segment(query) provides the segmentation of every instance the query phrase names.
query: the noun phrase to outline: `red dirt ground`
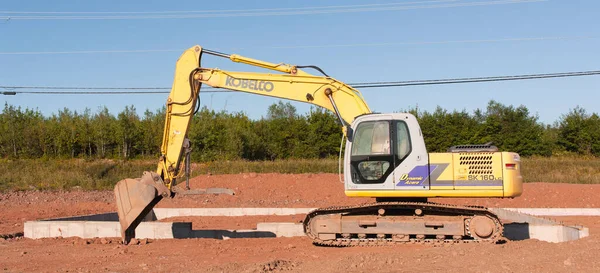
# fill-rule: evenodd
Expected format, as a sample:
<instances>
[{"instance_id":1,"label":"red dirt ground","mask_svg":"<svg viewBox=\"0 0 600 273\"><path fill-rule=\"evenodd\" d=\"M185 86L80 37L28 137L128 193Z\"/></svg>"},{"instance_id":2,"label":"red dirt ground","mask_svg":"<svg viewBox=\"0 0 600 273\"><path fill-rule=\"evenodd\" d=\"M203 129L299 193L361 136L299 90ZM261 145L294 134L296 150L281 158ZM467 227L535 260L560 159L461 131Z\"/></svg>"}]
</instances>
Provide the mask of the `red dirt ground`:
<instances>
[{"instance_id":1,"label":"red dirt ground","mask_svg":"<svg viewBox=\"0 0 600 273\"><path fill-rule=\"evenodd\" d=\"M72 238L33 240L21 238L0 239L0 270L7 272L159 272L167 271L184 272L258 272L281 271L316 272L396 272L400 271L459 272L600 272L600 217L562 217L556 218L570 224L582 224L590 228L590 236L577 241L555 244L531 240L510 242L500 245L476 245L472 244L437 247L416 245L360 248L327 248L313 246L307 238L232 239L228 240L200 239L155 240L147 244L125 246L98 240L87 245L86 240ZM234 189L236 196L212 195L179 196L161 202L157 207L320 207L371 202L373 199L352 199L345 196L337 175L327 174L238 174L195 177L191 182L193 188L223 187ZM8 235L23 232L23 221L115 211L111 191L77 192L12 192L0 194L0 234ZM480 205L492 207L600 207L600 185L583 185L527 183L521 197L511 200L482 199L432 200L440 202ZM240 229L253 228L257 221L301 221L302 216L255 216L242 218L212 217L198 217L177 220L192 220L194 229Z\"/></svg>"}]
</instances>

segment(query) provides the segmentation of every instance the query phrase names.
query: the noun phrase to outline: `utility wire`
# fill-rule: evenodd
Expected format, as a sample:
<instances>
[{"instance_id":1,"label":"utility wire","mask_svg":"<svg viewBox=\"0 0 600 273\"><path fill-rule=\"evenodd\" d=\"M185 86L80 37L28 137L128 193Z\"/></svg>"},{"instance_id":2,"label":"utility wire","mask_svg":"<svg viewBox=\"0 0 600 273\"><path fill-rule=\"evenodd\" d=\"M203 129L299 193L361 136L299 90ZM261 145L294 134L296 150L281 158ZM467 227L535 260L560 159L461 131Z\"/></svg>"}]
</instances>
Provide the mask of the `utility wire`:
<instances>
[{"instance_id":1,"label":"utility wire","mask_svg":"<svg viewBox=\"0 0 600 273\"><path fill-rule=\"evenodd\" d=\"M358 83L352 84L353 87L362 88L391 87L413 86L424 85L448 84L467 83L476 83L483 82L504 81L523 80L538 79L557 78L600 75L600 70L593 71L570 72L558 73L536 74L523 75L503 76L461 78L428 80L397 81L395 82L384 82Z\"/></svg>"},{"instance_id":2,"label":"utility wire","mask_svg":"<svg viewBox=\"0 0 600 273\"><path fill-rule=\"evenodd\" d=\"M544 2L549 0L499 0L495 1L469 2L424 5L422 4L395 6L371 7L324 9L319 8L312 10L271 11L245 12L247 11L237 12L226 12L207 14L177 14L155 15L84 15L66 16L48 15L44 16L34 15L1 16L0 19L5 20L114 20L137 19L181 19L204 18L219 18L242 17L286 16L293 15L333 14L338 13L372 12L377 11L392 11L422 9L444 8L467 7L525 3Z\"/></svg>"},{"instance_id":3,"label":"utility wire","mask_svg":"<svg viewBox=\"0 0 600 273\"><path fill-rule=\"evenodd\" d=\"M85 54L108 53L137 53L160 52L171 52L182 51L180 50L167 50L151 49L149 50L95 50L73 51L59 51L47 52L49 51L41 52L0 52L0 55L40 55L44 54L48 55L61 54Z\"/></svg>"},{"instance_id":4,"label":"utility wire","mask_svg":"<svg viewBox=\"0 0 600 273\"><path fill-rule=\"evenodd\" d=\"M552 36L550 37L529 37L513 38L491 39L459 40L435 41L409 42L389 42L367 43L332 44L328 45L302 45L280 46L269 46L241 47L229 48L229 50L234 50L258 48L269 49L291 49L314 48L328 48L353 47L393 46L416 45L450 44L469 43L482 43L505 42L534 41L561 40L594 39L600 38L600 36ZM181 52L181 50L173 49L150 49L146 50L94 50L72 51L42 51L20 52L0 52L0 55L44 55L67 54L86 54L109 53L141 53L164 52Z\"/></svg>"},{"instance_id":5,"label":"utility wire","mask_svg":"<svg viewBox=\"0 0 600 273\"><path fill-rule=\"evenodd\" d=\"M88 95L96 94L100 95L104 95L111 94L109 95L128 94L159 94L170 93L165 91L85 91L81 92L75 91L12 91L8 92L1 92L6 93L23 94L59 94L63 95L67 94ZM215 91L203 91L200 93L211 93ZM7 95L13 95L13 94L4 94ZM233 91L226 91L229 92L235 92Z\"/></svg>"},{"instance_id":6,"label":"utility wire","mask_svg":"<svg viewBox=\"0 0 600 273\"><path fill-rule=\"evenodd\" d=\"M354 88L361 89L374 88L431 85L489 82L539 79L572 77L600 75L600 70L594 70L592 71L566 72L558 73L532 74L504 76L480 77L439 79L425 80L396 81L382 82L373 82L353 83L347 84ZM149 94L170 93L167 91L157 91L160 90L170 90L170 88L164 87L62 87L40 86L0 86L0 89L10 90L4 95L29 94ZM81 92L77 91L19 91L22 90L33 90L39 90L156 90L154 91L85 91ZM232 90L216 88L210 88L206 89L202 89L201 93L241 92Z\"/></svg>"},{"instance_id":7,"label":"utility wire","mask_svg":"<svg viewBox=\"0 0 600 273\"><path fill-rule=\"evenodd\" d=\"M63 87L41 86L0 86L0 88L9 89L33 89L56 90L169 90L172 88L164 87Z\"/></svg>"},{"instance_id":8,"label":"utility wire","mask_svg":"<svg viewBox=\"0 0 600 273\"><path fill-rule=\"evenodd\" d=\"M319 9L346 8L372 7L375 6L391 6L398 5L419 4L464 1L462 0L437 0L433 1L402 2L383 3L379 4L342 5L332 6L317 6L303 7L281 8L251 9L216 10L192 10L184 11L186 10L170 11L96 11L92 12L86 11L0 11L0 14L4 13L5 14L158 14L181 13L212 13L235 12L262 11L277 11L296 10Z\"/></svg>"},{"instance_id":9,"label":"utility wire","mask_svg":"<svg viewBox=\"0 0 600 273\"><path fill-rule=\"evenodd\" d=\"M433 41L411 42L400 42L366 43L344 44L318 45L309 45L287 46L270 46L262 47L260 48L277 49L288 49L311 48L325 48L348 47L356 47L379 46L409 45L418 45L441 44L466 43L479 43L502 42L532 41L553 40L589 39L599 38L599 36L556 36L552 37L532 37L514 38L492 39L461 40ZM242 49L251 48L253 47L242 47L234 49Z\"/></svg>"}]
</instances>

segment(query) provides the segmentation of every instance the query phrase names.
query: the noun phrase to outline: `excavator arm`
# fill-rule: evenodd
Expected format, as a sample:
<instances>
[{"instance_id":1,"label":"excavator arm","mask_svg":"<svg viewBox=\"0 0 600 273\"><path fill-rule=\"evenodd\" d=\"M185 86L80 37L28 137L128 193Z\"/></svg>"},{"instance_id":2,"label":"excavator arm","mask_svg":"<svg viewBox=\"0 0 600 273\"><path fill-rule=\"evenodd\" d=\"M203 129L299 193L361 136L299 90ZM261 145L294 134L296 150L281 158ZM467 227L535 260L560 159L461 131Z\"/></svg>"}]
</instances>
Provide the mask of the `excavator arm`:
<instances>
[{"instance_id":1,"label":"excavator arm","mask_svg":"<svg viewBox=\"0 0 600 273\"><path fill-rule=\"evenodd\" d=\"M345 135L351 123L357 116L371 112L359 91L344 83L330 77L316 66L306 66L317 70L324 74L323 76L312 75L302 70L303 66L295 66L284 64L276 64L236 55L230 55L203 49L199 46L194 46L183 53L177 61L173 85L166 104L166 116L160 156L156 172L144 172L141 178L120 180L116 185L114 190L117 205L122 237L125 243L135 236L135 229L144 218L162 198L172 196L172 188L183 173L182 168L186 145L189 145L187 134L190 122L199 106L199 94L201 85L206 84L212 87L221 88L314 104L334 112L342 125L342 129ZM231 59L231 61L280 72L275 73L235 72L201 67L200 62L203 53Z\"/></svg>"},{"instance_id":2,"label":"excavator arm","mask_svg":"<svg viewBox=\"0 0 600 273\"><path fill-rule=\"evenodd\" d=\"M289 69L273 69L278 70L290 71L285 74L258 73L248 72L235 72L216 69L198 68L194 73L193 79L213 87L229 89L244 92L314 104L327 109L335 113L343 125L350 125L356 116L371 112L360 92L342 82L327 76L315 76L307 73L294 66ZM272 67L281 67L281 65L272 64ZM250 64L256 64L256 62L246 62ZM266 64L260 67L267 67Z\"/></svg>"}]
</instances>

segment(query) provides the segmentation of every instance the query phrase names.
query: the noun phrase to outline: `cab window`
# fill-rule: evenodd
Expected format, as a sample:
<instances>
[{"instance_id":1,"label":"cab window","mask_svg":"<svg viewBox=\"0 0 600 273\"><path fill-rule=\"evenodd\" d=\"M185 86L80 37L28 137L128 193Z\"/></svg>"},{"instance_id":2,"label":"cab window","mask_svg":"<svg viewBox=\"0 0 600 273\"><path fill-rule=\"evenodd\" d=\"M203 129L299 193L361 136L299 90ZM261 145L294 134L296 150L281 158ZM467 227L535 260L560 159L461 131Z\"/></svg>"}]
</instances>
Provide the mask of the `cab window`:
<instances>
[{"instance_id":1,"label":"cab window","mask_svg":"<svg viewBox=\"0 0 600 273\"><path fill-rule=\"evenodd\" d=\"M407 124L406 123L402 121L398 121L396 124L396 135L397 155L397 159L402 160L408 156L408 155L411 151L411 145L409 133Z\"/></svg>"},{"instance_id":2,"label":"cab window","mask_svg":"<svg viewBox=\"0 0 600 273\"><path fill-rule=\"evenodd\" d=\"M385 121L378 121L374 122L367 122L361 123L356 131L352 151L352 155L367 155L390 154L389 122Z\"/></svg>"}]
</instances>

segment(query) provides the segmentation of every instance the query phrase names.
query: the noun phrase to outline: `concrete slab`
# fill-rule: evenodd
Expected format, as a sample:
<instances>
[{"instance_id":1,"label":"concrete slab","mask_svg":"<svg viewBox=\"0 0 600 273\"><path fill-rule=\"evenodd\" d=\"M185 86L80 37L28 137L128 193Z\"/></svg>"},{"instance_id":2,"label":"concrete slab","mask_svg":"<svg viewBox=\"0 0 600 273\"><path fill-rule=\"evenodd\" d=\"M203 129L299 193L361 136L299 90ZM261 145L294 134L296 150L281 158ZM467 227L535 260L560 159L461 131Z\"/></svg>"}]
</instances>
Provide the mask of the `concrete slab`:
<instances>
[{"instance_id":1,"label":"concrete slab","mask_svg":"<svg viewBox=\"0 0 600 273\"><path fill-rule=\"evenodd\" d=\"M505 229L504 234L507 239L513 240L536 239L549 242L563 242L577 240L589 236L589 229L582 226L571 226L563 225L553 220L542 218L525 213L515 209L490 208L490 210L497 214L500 219L505 223ZM560 213L556 211L549 211L545 209L541 209L538 211L532 210L535 212L546 215L550 213L555 214Z\"/></svg>"},{"instance_id":2,"label":"concrete slab","mask_svg":"<svg viewBox=\"0 0 600 273\"><path fill-rule=\"evenodd\" d=\"M504 208L504 210L508 210L527 214L537 216L600 216L600 208Z\"/></svg>"},{"instance_id":3,"label":"concrete slab","mask_svg":"<svg viewBox=\"0 0 600 273\"><path fill-rule=\"evenodd\" d=\"M191 223L181 222L156 222L156 220L177 216L236 216L259 215L285 215L306 214L314 208L159 208L155 208L136 229L136 238L141 239L202 238L224 239L237 238L260 238L305 236L302 224L292 223L259 223L256 229L250 230L193 230ZM568 216L581 215L595 215L595 209L505 209L493 208L492 211L498 214L505 224L505 236L510 240L537 239L550 242L561 242L575 240L589 236L589 231L586 227L574 226L564 226L552 220L536 217L526 213L530 212L536 215ZM24 237L33 239L53 237L76 237L85 238L108 237L120 237L120 228L117 213L105 213L25 222L24 229Z\"/></svg>"},{"instance_id":4,"label":"concrete slab","mask_svg":"<svg viewBox=\"0 0 600 273\"><path fill-rule=\"evenodd\" d=\"M589 232L588 228L580 228L557 225L531 225L527 223L510 223L512 224L505 224L504 235L507 239L514 241L530 239L536 239L548 242L557 243L577 240L589 236Z\"/></svg>"},{"instance_id":5,"label":"concrete slab","mask_svg":"<svg viewBox=\"0 0 600 273\"><path fill-rule=\"evenodd\" d=\"M34 239L54 237L71 237L90 238L113 237L120 237L120 226L118 222L86 221L27 221L24 225L24 237ZM147 238L162 239L173 238L173 230L181 223L159 222L142 222L136 229L136 238Z\"/></svg>"},{"instance_id":6,"label":"concrete slab","mask_svg":"<svg viewBox=\"0 0 600 273\"><path fill-rule=\"evenodd\" d=\"M306 214L317 208L154 208L155 217L160 220L166 218L180 216L238 216L271 215L287 215ZM500 209L524 213L536 216L600 216L600 208L502 208Z\"/></svg>"},{"instance_id":7,"label":"concrete slab","mask_svg":"<svg viewBox=\"0 0 600 273\"><path fill-rule=\"evenodd\" d=\"M537 239L543 241L551 242L555 243L575 240L589 236L588 228L579 229L557 225L529 225L526 223L512 223L505 225L504 236L511 241L516 241L530 239ZM256 229L263 231L268 231L273 233L278 237L294 237L305 236L302 224L294 223L259 223Z\"/></svg>"},{"instance_id":8,"label":"concrete slab","mask_svg":"<svg viewBox=\"0 0 600 273\"><path fill-rule=\"evenodd\" d=\"M306 214L315 209L313 208L154 208L153 210L155 217L159 220L171 217L184 216L253 216L276 215L287 215Z\"/></svg>"},{"instance_id":9,"label":"concrete slab","mask_svg":"<svg viewBox=\"0 0 600 273\"><path fill-rule=\"evenodd\" d=\"M142 222L136 229L135 238L142 239L172 239L195 238L227 239L232 238L269 238L278 237L276 234L268 230L193 230L190 222ZM30 221L25 222L24 233L24 237L33 239L63 237L96 238L116 238L120 237L120 226L118 222L84 221L76 221L72 222L62 221ZM288 234L282 232L282 236Z\"/></svg>"},{"instance_id":10,"label":"concrete slab","mask_svg":"<svg viewBox=\"0 0 600 273\"><path fill-rule=\"evenodd\" d=\"M535 225L554 225L559 224L552 220L539 217L523 213L513 210L498 208L489 208L489 210L495 213L503 222L508 223L527 223Z\"/></svg>"}]
</instances>

